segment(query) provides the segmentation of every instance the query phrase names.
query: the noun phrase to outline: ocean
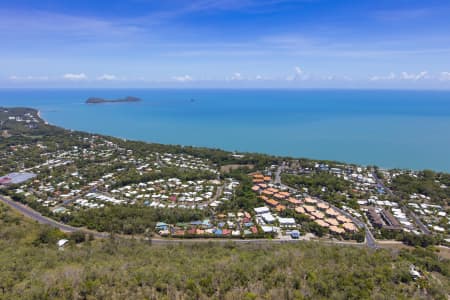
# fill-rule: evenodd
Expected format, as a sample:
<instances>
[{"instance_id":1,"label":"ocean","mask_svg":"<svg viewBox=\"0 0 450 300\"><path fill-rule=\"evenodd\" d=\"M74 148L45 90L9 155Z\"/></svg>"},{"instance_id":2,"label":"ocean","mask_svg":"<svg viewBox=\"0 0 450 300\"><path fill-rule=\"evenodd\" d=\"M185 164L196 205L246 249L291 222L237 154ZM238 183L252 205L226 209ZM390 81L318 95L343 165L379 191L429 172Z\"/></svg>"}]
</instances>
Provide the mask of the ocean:
<instances>
[{"instance_id":1,"label":"ocean","mask_svg":"<svg viewBox=\"0 0 450 300\"><path fill-rule=\"evenodd\" d=\"M234 151L245 151L319 159L326 159L391 168L430 169L450 172L450 91L337 90L274 90L165 89L0 89L0 106L25 106L39 109L43 118L53 124L67 128L110 135L130 139L169 144L204 146ZM114 99L126 96L140 97L144 101L137 103L122 103L89 105L84 103L87 98L92 96Z\"/></svg>"}]
</instances>

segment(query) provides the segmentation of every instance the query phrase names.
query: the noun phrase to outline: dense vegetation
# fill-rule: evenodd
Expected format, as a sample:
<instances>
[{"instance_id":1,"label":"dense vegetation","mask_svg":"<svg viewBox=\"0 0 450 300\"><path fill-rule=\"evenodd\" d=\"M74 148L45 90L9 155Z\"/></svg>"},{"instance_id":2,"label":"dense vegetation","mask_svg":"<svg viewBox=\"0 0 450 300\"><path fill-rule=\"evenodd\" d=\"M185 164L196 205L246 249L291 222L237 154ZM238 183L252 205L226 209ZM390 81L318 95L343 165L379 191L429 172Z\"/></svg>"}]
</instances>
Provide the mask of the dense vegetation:
<instances>
[{"instance_id":1,"label":"dense vegetation","mask_svg":"<svg viewBox=\"0 0 450 300\"><path fill-rule=\"evenodd\" d=\"M356 207L358 206L354 198L349 198L345 195L349 192L351 186L351 182L335 176L327 172L319 172L306 175L302 175L282 174L282 182L287 185L301 190L306 187L308 194L319 197L324 200L329 202L339 207L344 203L348 206L352 207Z\"/></svg>"},{"instance_id":2,"label":"dense vegetation","mask_svg":"<svg viewBox=\"0 0 450 300\"><path fill-rule=\"evenodd\" d=\"M430 197L432 202L441 205L450 205L450 187L450 178L450 174L444 173L438 173L428 170L420 172L417 176L412 176L407 174L403 174L395 177L392 181L391 188L398 193L405 199L409 199L409 196L414 193L418 194L422 194ZM445 188L441 188L442 185L447 187Z\"/></svg>"},{"instance_id":3,"label":"dense vegetation","mask_svg":"<svg viewBox=\"0 0 450 300\"><path fill-rule=\"evenodd\" d=\"M66 235L56 230L30 222L16 216L4 206L0 207L0 299L190 299L255 299L259 298L274 299L393 299L428 298L445 299L450 291L449 280L449 261L440 259L434 252L426 249L405 250L395 253L384 250L371 251L355 247L326 246L315 243L300 243L284 245L240 245L232 244L220 245L211 243L186 245L158 245L127 239L90 240L77 233L72 235L70 244L62 251L58 250L55 242ZM423 279L414 281L409 274L409 266L412 262L424 275Z\"/></svg>"},{"instance_id":4,"label":"dense vegetation","mask_svg":"<svg viewBox=\"0 0 450 300\"><path fill-rule=\"evenodd\" d=\"M157 222L165 222L170 224L174 224L178 222L189 222L195 220L200 220L205 216L203 211L198 210L180 209L166 209L135 206L109 206L104 208L85 210L81 210L70 215L62 215L60 220L73 226L85 226L90 229L103 232L107 232L127 234L135 234L152 233Z\"/></svg>"},{"instance_id":5,"label":"dense vegetation","mask_svg":"<svg viewBox=\"0 0 450 300\"><path fill-rule=\"evenodd\" d=\"M380 239L387 239L401 241L407 245L414 246L427 247L433 245L445 245L449 246L450 244L445 240L443 236L438 234L434 235L417 235L413 233L399 230L380 229L379 231L374 234L375 238Z\"/></svg>"},{"instance_id":6,"label":"dense vegetation","mask_svg":"<svg viewBox=\"0 0 450 300\"><path fill-rule=\"evenodd\" d=\"M245 169L237 169L232 171L229 175L238 180L239 180L240 184L237 188L234 196L233 201L229 201L225 202L221 205L220 210L224 211L237 210L235 211L242 209L248 211L257 206L259 201L261 205L264 205L262 201L258 199L257 194L253 191L251 189L253 185L250 177L245 174L249 171Z\"/></svg>"}]
</instances>

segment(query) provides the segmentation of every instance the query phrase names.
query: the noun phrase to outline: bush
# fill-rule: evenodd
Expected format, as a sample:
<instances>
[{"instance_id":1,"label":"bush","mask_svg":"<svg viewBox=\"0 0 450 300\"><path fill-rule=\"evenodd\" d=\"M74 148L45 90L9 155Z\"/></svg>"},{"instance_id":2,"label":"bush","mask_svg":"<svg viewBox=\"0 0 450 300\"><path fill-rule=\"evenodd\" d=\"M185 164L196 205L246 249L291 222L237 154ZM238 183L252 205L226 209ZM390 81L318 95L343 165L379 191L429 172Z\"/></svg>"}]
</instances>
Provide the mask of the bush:
<instances>
[{"instance_id":1,"label":"bush","mask_svg":"<svg viewBox=\"0 0 450 300\"><path fill-rule=\"evenodd\" d=\"M57 241L66 237L66 235L58 229L52 227L48 225L44 226L42 226L38 235L34 242L34 245L45 244L55 244Z\"/></svg>"},{"instance_id":2,"label":"bush","mask_svg":"<svg viewBox=\"0 0 450 300\"><path fill-rule=\"evenodd\" d=\"M86 234L84 232L80 231L75 231L77 232L73 232L70 236L70 240L71 240L78 244L86 241Z\"/></svg>"}]
</instances>

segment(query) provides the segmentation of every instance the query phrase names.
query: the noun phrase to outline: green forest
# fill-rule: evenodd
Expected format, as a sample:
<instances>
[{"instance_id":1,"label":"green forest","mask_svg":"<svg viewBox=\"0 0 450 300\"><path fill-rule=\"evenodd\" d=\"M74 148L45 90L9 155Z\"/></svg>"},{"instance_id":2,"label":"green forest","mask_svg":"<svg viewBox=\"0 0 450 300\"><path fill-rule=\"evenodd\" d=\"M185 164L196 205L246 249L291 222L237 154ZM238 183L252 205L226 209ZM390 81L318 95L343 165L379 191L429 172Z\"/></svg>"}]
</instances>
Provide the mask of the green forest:
<instances>
[{"instance_id":1,"label":"green forest","mask_svg":"<svg viewBox=\"0 0 450 300\"><path fill-rule=\"evenodd\" d=\"M159 245L155 242L121 238L117 237L95 240L80 233L65 234L55 229L26 220L2 204L0 212L0 299L431 299L446 299L450 289L450 262L439 256L435 249L389 250L369 250L365 248L327 245L314 243L274 244L251 244L241 245L229 242L220 244L211 242L187 244ZM415 281L409 273L409 267L413 263L423 276ZM62 250L58 250L56 243L59 238L68 238L71 242Z\"/></svg>"},{"instance_id":2,"label":"green forest","mask_svg":"<svg viewBox=\"0 0 450 300\"><path fill-rule=\"evenodd\" d=\"M450 185L450 174L446 173L439 173L429 170L425 170L418 173L417 176L412 176L405 174L399 175L392 180L391 186L394 191L400 194L403 199L408 199L410 195L414 193L429 196L434 203L440 205L449 205L450 193L450 189L444 189L440 188L441 185L448 186Z\"/></svg>"}]
</instances>

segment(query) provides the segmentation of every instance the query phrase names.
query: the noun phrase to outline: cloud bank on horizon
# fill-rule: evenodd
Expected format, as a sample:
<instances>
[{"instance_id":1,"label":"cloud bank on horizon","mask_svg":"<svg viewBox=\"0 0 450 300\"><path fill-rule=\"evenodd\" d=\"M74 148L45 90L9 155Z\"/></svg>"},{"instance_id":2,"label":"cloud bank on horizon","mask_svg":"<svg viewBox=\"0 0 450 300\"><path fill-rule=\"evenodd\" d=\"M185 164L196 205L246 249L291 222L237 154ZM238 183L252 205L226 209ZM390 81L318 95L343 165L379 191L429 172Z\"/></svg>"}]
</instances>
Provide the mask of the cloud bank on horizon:
<instances>
[{"instance_id":1,"label":"cloud bank on horizon","mask_svg":"<svg viewBox=\"0 0 450 300\"><path fill-rule=\"evenodd\" d=\"M51 0L45 1L17 0L0 3L0 37L4 44L0 49L0 87L198 87L379 88L450 88L450 17L450 2L442 0L354 1L344 0L196 0L151 1L147 0L71 1Z\"/></svg>"}]
</instances>

